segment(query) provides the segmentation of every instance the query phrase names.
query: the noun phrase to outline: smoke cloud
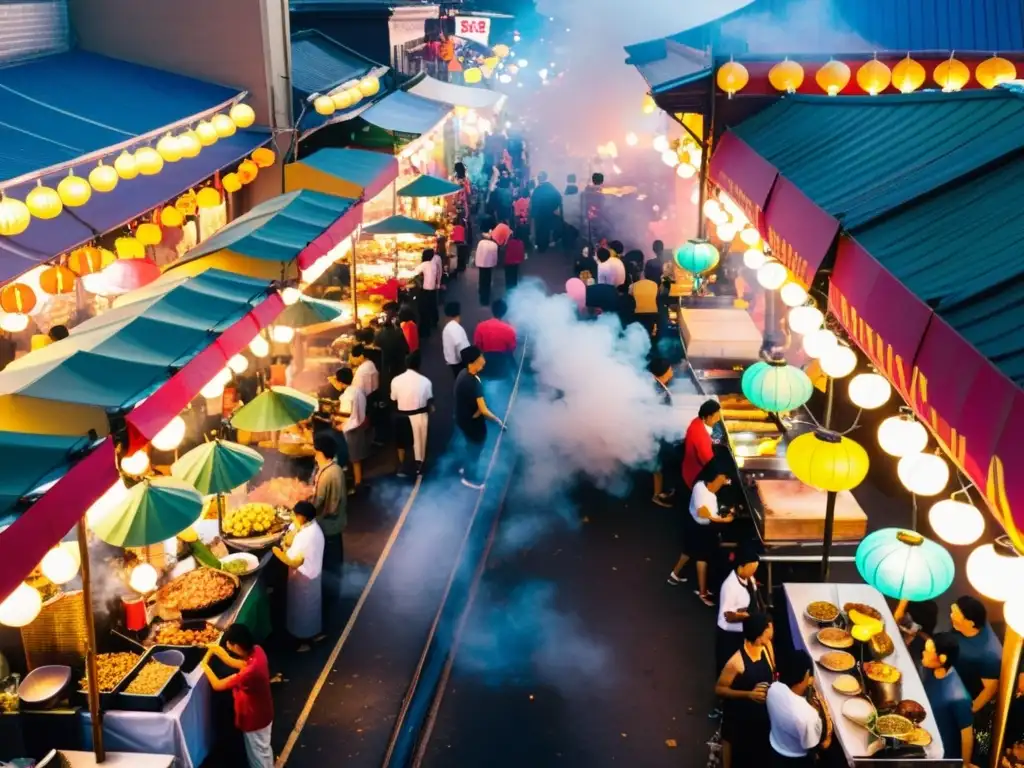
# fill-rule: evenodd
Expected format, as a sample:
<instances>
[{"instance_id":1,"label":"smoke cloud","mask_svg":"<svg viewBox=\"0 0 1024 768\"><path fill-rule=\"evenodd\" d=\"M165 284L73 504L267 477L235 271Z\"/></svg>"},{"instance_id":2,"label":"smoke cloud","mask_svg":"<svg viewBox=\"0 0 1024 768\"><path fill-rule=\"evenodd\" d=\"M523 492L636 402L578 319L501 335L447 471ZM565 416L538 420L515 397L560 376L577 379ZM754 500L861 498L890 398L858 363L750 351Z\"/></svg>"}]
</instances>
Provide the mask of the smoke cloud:
<instances>
[{"instance_id":1,"label":"smoke cloud","mask_svg":"<svg viewBox=\"0 0 1024 768\"><path fill-rule=\"evenodd\" d=\"M871 52L878 48L856 33L844 22L838 9L832 0L803 0L790 6L785 14L753 13L741 19L726 22L722 26L723 35L746 41L750 54L833 54Z\"/></svg>"}]
</instances>

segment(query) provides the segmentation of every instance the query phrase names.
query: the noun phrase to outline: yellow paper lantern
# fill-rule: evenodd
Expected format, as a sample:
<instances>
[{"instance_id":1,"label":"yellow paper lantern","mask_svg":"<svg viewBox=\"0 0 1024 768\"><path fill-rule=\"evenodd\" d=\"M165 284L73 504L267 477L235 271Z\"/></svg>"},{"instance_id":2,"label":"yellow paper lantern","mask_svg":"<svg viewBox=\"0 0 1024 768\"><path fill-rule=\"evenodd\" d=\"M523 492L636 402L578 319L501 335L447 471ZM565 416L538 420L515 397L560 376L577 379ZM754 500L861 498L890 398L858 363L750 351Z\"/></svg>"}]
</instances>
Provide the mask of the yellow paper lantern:
<instances>
[{"instance_id":1,"label":"yellow paper lantern","mask_svg":"<svg viewBox=\"0 0 1024 768\"><path fill-rule=\"evenodd\" d=\"M139 173L136 159L134 155L123 150L114 163L114 168L120 179L127 180L135 179Z\"/></svg>"},{"instance_id":2,"label":"yellow paper lantern","mask_svg":"<svg viewBox=\"0 0 1024 768\"><path fill-rule=\"evenodd\" d=\"M730 61L720 67L717 74L716 79L719 88L731 97L736 93L742 90L747 84L749 80L749 74L746 68L738 62L734 61Z\"/></svg>"},{"instance_id":3,"label":"yellow paper lantern","mask_svg":"<svg viewBox=\"0 0 1024 768\"><path fill-rule=\"evenodd\" d=\"M328 96L319 96L314 101L314 108L317 113L323 116L329 116L333 114L335 110L335 105L333 99Z\"/></svg>"},{"instance_id":4,"label":"yellow paper lantern","mask_svg":"<svg viewBox=\"0 0 1024 768\"><path fill-rule=\"evenodd\" d=\"M96 192L105 193L109 192L116 188L119 180L119 175L114 167L105 165L100 161L98 165L89 172L88 181L91 186Z\"/></svg>"},{"instance_id":5,"label":"yellow paper lantern","mask_svg":"<svg viewBox=\"0 0 1024 768\"><path fill-rule=\"evenodd\" d=\"M198 191L196 201L199 208L214 208L222 205L222 197L220 191L213 187L206 187Z\"/></svg>"},{"instance_id":6,"label":"yellow paper lantern","mask_svg":"<svg viewBox=\"0 0 1024 768\"><path fill-rule=\"evenodd\" d=\"M358 87L350 87L346 92L352 105L354 105L361 101L363 97L361 92Z\"/></svg>"},{"instance_id":7,"label":"yellow paper lantern","mask_svg":"<svg viewBox=\"0 0 1024 768\"><path fill-rule=\"evenodd\" d=\"M475 84L481 82L482 78L482 73L480 69L475 67L464 70L464 81L469 84Z\"/></svg>"},{"instance_id":8,"label":"yellow paper lantern","mask_svg":"<svg viewBox=\"0 0 1024 768\"><path fill-rule=\"evenodd\" d=\"M843 62L832 59L822 66L817 72L815 78L818 85L830 96L834 96L841 92L849 83L851 76L850 68Z\"/></svg>"},{"instance_id":9,"label":"yellow paper lantern","mask_svg":"<svg viewBox=\"0 0 1024 768\"><path fill-rule=\"evenodd\" d=\"M74 176L72 171L69 175L60 181L57 187L57 191L64 206L69 207L79 207L85 204L91 198L92 188L86 180L80 177Z\"/></svg>"},{"instance_id":10,"label":"yellow paper lantern","mask_svg":"<svg viewBox=\"0 0 1024 768\"><path fill-rule=\"evenodd\" d=\"M853 489L865 479L869 468L869 457L864 448L854 441L827 430L819 430L801 435L793 440L786 452L787 463L795 476L806 485L826 491L839 492Z\"/></svg>"},{"instance_id":11,"label":"yellow paper lantern","mask_svg":"<svg viewBox=\"0 0 1024 768\"><path fill-rule=\"evenodd\" d=\"M233 193L239 191L243 185L241 180L238 174L233 172L224 175L222 178L222 185L225 191L229 193Z\"/></svg>"},{"instance_id":12,"label":"yellow paper lantern","mask_svg":"<svg viewBox=\"0 0 1024 768\"><path fill-rule=\"evenodd\" d=\"M492 70L496 68L500 62L500 58L496 56L492 56L484 59L484 64L488 69Z\"/></svg>"},{"instance_id":13,"label":"yellow paper lantern","mask_svg":"<svg viewBox=\"0 0 1024 768\"><path fill-rule=\"evenodd\" d=\"M980 63L975 70L975 77L979 84L987 89L991 89L1003 83L1017 79L1016 67L1013 62L1001 57L994 56Z\"/></svg>"},{"instance_id":14,"label":"yellow paper lantern","mask_svg":"<svg viewBox=\"0 0 1024 768\"><path fill-rule=\"evenodd\" d=\"M42 185L41 181L30 191L26 197L25 203L31 215L37 218L45 220L53 219L60 215L63 209L63 203L57 191L51 188Z\"/></svg>"},{"instance_id":15,"label":"yellow paper lantern","mask_svg":"<svg viewBox=\"0 0 1024 768\"><path fill-rule=\"evenodd\" d=\"M378 78L373 76L368 76L361 80L358 87L363 96L368 98L377 94L380 90L380 82Z\"/></svg>"},{"instance_id":16,"label":"yellow paper lantern","mask_svg":"<svg viewBox=\"0 0 1024 768\"><path fill-rule=\"evenodd\" d=\"M162 240L162 231L159 225L147 222L139 225L136 230L135 235L136 239L144 246L154 246L159 244Z\"/></svg>"},{"instance_id":17,"label":"yellow paper lantern","mask_svg":"<svg viewBox=\"0 0 1024 768\"><path fill-rule=\"evenodd\" d=\"M494 46L492 50L495 56L502 58L506 58L510 53L510 47L504 44L499 44Z\"/></svg>"},{"instance_id":18,"label":"yellow paper lantern","mask_svg":"<svg viewBox=\"0 0 1024 768\"><path fill-rule=\"evenodd\" d=\"M256 117L254 110L248 104L242 103L238 103L232 107L229 114L230 118L237 127L244 129L253 125L255 121Z\"/></svg>"},{"instance_id":19,"label":"yellow paper lantern","mask_svg":"<svg viewBox=\"0 0 1024 768\"><path fill-rule=\"evenodd\" d=\"M115 251L119 259L141 259L146 257L145 246L136 237L127 236L116 238L114 245Z\"/></svg>"},{"instance_id":20,"label":"yellow paper lantern","mask_svg":"<svg viewBox=\"0 0 1024 768\"><path fill-rule=\"evenodd\" d=\"M39 277L39 284L41 289L46 293L52 295L66 294L74 291L76 276L68 267L60 265L55 265L44 270Z\"/></svg>"},{"instance_id":21,"label":"yellow paper lantern","mask_svg":"<svg viewBox=\"0 0 1024 768\"><path fill-rule=\"evenodd\" d=\"M251 156L252 161L260 168L268 168L274 165L276 161L276 156L272 149L264 147L255 149Z\"/></svg>"},{"instance_id":22,"label":"yellow paper lantern","mask_svg":"<svg viewBox=\"0 0 1024 768\"><path fill-rule=\"evenodd\" d=\"M769 81L776 90L789 93L793 93L802 85L805 75L802 65L797 62L786 59L773 66L769 73Z\"/></svg>"},{"instance_id":23,"label":"yellow paper lantern","mask_svg":"<svg viewBox=\"0 0 1024 768\"><path fill-rule=\"evenodd\" d=\"M217 131L211 122L203 120L198 123L196 127L195 132L202 146L206 147L215 144L219 137Z\"/></svg>"},{"instance_id":24,"label":"yellow paper lantern","mask_svg":"<svg viewBox=\"0 0 1024 768\"><path fill-rule=\"evenodd\" d=\"M171 163L178 162L182 157L182 152L177 138L168 133L157 142L156 150L164 161Z\"/></svg>"},{"instance_id":25,"label":"yellow paper lantern","mask_svg":"<svg viewBox=\"0 0 1024 768\"><path fill-rule=\"evenodd\" d=\"M6 197L0 194L0 236L15 236L24 232L28 227L31 221L31 214L26 204L17 199Z\"/></svg>"},{"instance_id":26,"label":"yellow paper lantern","mask_svg":"<svg viewBox=\"0 0 1024 768\"><path fill-rule=\"evenodd\" d=\"M926 72L923 66L909 56L902 60L892 69L892 85L902 93L911 93L919 89L924 83L926 79Z\"/></svg>"},{"instance_id":27,"label":"yellow paper lantern","mask_svg":"<svg viewBox=\"0 0 1024 768\"><path fill-rule=\"evenodd\" d=\"M150 176L158 174L163 169L164 163L163 157L154 149L150 147L142 147L135 152L135 163L139 173L145 176Z\"/></svg>"},{"instance_id":28,"label":"yellow paper lantern","mask_svg":"<svg viewBox=\"0 0 1024 768\"><path fill-rule=\"evenodd\" d=\"M177 137L178 147L181 153L182 158L194 158L201 153L202 145L195 131L190 129L181 134Z\"/></svg>"},{"instance_id":29,"label":"yellow paper lantern","mask_svg":"<svg viewBox=\"0 0 1024 768\"><path fill-rule=\"evenodd\" d=\"M352 106L351 96L347 90L343 90L332 94L331 99L335 110L345 110Z\"/></svg>"},{"instance_id":30,"label":"yellow paper lantern","mask_svg":"<svg viewBox=\"0 0 1024 768\"><path fill-rule=\"evenodd\" d=\"M860 88L870 95L875 96L888 88L892 80L892 73L888 66L882 62L875 59L865 63L859 67L856 76L857 82Z\"/></svg>"},{"instance_id":31,"label":"yellow paper lantern","mask_svg":"<svg viewBox=\"0 0 1024 768\"><path fill-rule=\"evenodd\" d=\"M970 80L970 69L962 62L952 57L940 63L934 70L933 77L935 83L941 87L944 92L959 92Z\"/></svg>"},{"instance_id":32,"label":"yellow paper lantern","mask_svg":"<svg viewBox=\"0 0 1024 768\"><path fill-rule=\"evenodd\" d=\"M212 118L211 122L218 138L227 138L235 134L237 127L234 121L228 115L222 114L217 114Z\"/></svg>"},{"instance_id":33,"label":"yellow paper lantern","mask_svg":"<svg viewBox=\"0 0 1024 768\"><path fill-rule=\"evenodd\" d=\"M166 206L161 210L160 217L160 222L162 226L170 228L178 227L182 225L184 221L184 216L177 209L172 206Z\"/></svg>"},{"instance_id":34,"label":"yellow paper lantern","mask_svg":"<svg viewBox=\"0 0 1024 768\"><path fill-rule=\"evenodd\" d=\"M246 160L238 165L237 174L239 179L243 185L249 184L257 178L259 171L258 166L251 160Z\"/></svg>"}]
</instances>

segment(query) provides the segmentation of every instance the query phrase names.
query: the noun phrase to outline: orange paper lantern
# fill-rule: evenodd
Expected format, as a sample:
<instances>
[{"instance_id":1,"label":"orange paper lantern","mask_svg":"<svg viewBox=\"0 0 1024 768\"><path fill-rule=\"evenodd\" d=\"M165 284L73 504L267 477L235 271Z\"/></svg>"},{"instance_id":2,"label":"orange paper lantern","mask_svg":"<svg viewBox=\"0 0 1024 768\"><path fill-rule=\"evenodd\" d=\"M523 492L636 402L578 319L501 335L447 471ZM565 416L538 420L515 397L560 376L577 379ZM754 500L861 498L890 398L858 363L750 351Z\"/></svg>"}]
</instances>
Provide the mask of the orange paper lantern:
<instances>
[{"instance_id":1,"label":"orange paper lantern","mask_svg":"<svg viewBox=\"0 0 1024 768\"><path fill-rule=\"evenodd\" d=\"M73 251L68 260L67 266L74 274L81 276L98 272L113 262L116 258L110 251L92 246L86 246Z\"/></svg>"},{"instance_id":2,"label":"orange paper lantern","mask_svg":"<svg viewBox=\"0 0 1024 768\"><path fill-rule=\"evenodd\" d=\"M258 166L252 160L245 160L238 166L237 173L239 179L243 185L248 184L255 180L259 172Z\"/></svg>"},{"instance_id":3,"label":"orange paper lantern","mask_svg":"<svg viewBox=\"0 0 1024 768\"><path fill-rule=\"evenodd\" d=\"M970 69L962 62L952 57L936 66L933 75L934 82L941 87L944 92L959 92L970 80Z\"/></svg>"},{"instance_id":4,"label":"orange paper lantern","mask_svg":"<svg viewBox=\"0 0 1024 768\"><path fill-rule=\"evenodd\" d=\"M255 150L252 154L251 159L259 168L267 168L273 166L276 160L276 155L270 148L262 147Z\"/></svg>"},{"instance_id":5,"label":"orange paper lantern","mask_svg":"<svg viewBox=\"0 0 1024 768\"><path fill-rule=\"evenodd\" d=\"M40 288L49 295L56 295L74 292L76 278L74 272L62 265L56 265L46 269L40 274L39 279Z\"/></svg>"},{"instance_id":6,"label":"orange paper lantern","mask_svg":"<svg viewBox=\"0 0 1024 768\"><path fill-rule=\"evenodd\" d=\"M721 90L726 92L730 97L744 88L749 81L749 74L746 68L738 62L730 61L720 67L717 74L716 80L718 85Z\"/></svg>"},{"instance_id":7,"label":"orange paper lantern","mask_svg":"<svg viewBox=\"0 0 1024 768\"><path fill-rule=\"evenodd\" d=\"M1015 63L1002 57L994 56L980 63L975 70L975 76L978 83L987 89L991 89L1003 83L1015 80L1017 75Z\"/></svg>"},{"instance_id":8,"label":"orange paper lantern","mask_svg":"<svg viewBox=\"0 0 1024 768\"><path fill-rule=\"evenodd\" d=\"M892 80L892 73L888 66L882 62L876 59L867 62L858 69L856 79L860 88L870 95L875 96L888 88Z\"/></svg>"},{"instance_id":9,"label":"orange paper lantern","mask_svg":"<svg viewBox=\"0 0 1024 768\"><path fill-rule=\"evenodd\" d=\"M892 71L892 85L902 93L911 93L919 89L924 83L926 79L926 72L923 66L908 56L896 64Z\"/></svg>"},{"instance_id":10,"label":"orange paper lantern","mask_svg":"<svg viewBox=\"0 0 1024 768\"><path fill-rule=\"evenodd\" d=\"M841 92L849 83L851 76L850 68L843 62L835 60L830 60L817 71L815 78L817 83L828 95L834 96Z\"/></svg>"},{"instance_id":11,"label":"orange paper lantern","mask_svg":"<svg viewBox=\"0 0 1024 768\"><path fill-rule=\"evenodd\" d=\"M20 283L12 283L0 290L0 309L9 313L27 314L35 308L37 302L35 294L30 286Z\"/></svg>"},{"instance_id":12,"label":"orange paper lantern","mask_svg":"<svg viewBox=\"0 0 1024 768\"><path fill-rule=\"evenodd\" d=\"M769 73L769 81L776 90L790 93L794 93L803 83L805 75L802 65L797 62L786 59L773 66Z\"/></svg>"}]
</instances>

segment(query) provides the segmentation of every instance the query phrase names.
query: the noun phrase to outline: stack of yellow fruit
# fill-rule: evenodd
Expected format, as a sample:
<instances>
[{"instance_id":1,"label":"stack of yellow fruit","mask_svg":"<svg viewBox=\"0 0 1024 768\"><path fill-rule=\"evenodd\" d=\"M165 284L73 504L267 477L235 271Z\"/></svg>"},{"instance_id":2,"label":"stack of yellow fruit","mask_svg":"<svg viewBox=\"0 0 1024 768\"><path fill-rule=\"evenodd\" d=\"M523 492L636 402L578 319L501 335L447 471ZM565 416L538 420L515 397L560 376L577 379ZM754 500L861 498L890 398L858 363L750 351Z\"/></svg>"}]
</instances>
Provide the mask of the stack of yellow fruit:
<instances>
[{"instance_id":1,"label":"stack of yellow fruit","mask_svg":"<svg viewBox=\"0 0 1024 768\"><path fill-rule=\"evenodd\" d=\"M243 538L262 535L271 532L278 520L274 507L268 504L260 503L247 503L230 513L223 522L224 533L234 537Z\"/></svg>"}]
</instances>

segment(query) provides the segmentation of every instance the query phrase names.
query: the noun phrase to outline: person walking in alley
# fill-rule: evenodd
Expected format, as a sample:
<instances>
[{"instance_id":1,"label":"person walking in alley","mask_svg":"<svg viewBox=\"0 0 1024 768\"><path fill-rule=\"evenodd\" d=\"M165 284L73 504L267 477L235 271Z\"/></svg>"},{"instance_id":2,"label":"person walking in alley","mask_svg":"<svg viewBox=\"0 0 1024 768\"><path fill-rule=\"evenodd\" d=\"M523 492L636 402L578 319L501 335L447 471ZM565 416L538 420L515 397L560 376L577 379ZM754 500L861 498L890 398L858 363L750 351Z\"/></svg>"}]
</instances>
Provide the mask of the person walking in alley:
<instances>
[{"instance_id":1,"label":"person walking in alley","mask_svg":"<svg viewBox=\"0 0 1024 768\"><path fill-rule=\"evenodd\" d=\"M429 414L433 408L433 389L431 381L420 373L420 354L416 352L409 355L406 362L407 370L392 381L390 390L391 398L396 403L395 425L396 439L398 447L399 474L403 474L408 450L412 449L416 474L422 474L428 434L428 424Z\"/></svg>"},{"instance_id":2,"label":"person walking in alley","mask_svg":"<svg viewBox=\"0 0 1024 768\"><path fill-rule=\"evenodd\" d=\"M461 323L461 306L459 302L452 301L445 304L445 314L448 319L442 333L442 344L444 360L451 370L453 377L457 377L464 366L461 356L462 351L470 345L467 333Z\"/></svg>"},{"instance_id":3,"label":"person walking in alley","mask_svg":"<svg viewBox=\"0 0 1024 768\"><path fill-rule=\"evenodd\" d=\"M530 208L530 213L534 221L537 250L542 253L546 251L551 244L556 227L557 215L562 205L562 196L550 182L547 173L541 172L538 176L538 184L531 197Z\"/></svg>"},{"instance_id":4,"label":"person walking in alley","mask_svg":"<svg viewBox=\"0 0 1024 768\"><path fill-rule=\"evenodd\" d=\"M478 324L474 332L473 343L485 356L488 362L487 369L489 378L501 378L510 374L514 369L514 355L517 345L517 335L515 329L504 320L508 310L506 302L500 299L491 304L492 317Z\"/></svg>"},{"instance_id":5,"label":"person walking in alley","mask_svg":"<svg viewBox=\"0 0 1024 768\"><path fill-rule=\"evenodd\" d=\"M482 238L477 246L475 256L475 264L478 269L478 293L481 306L487 306L490 302L493 270L498 265L498 243L493 240L491 232L484 232Z\"/></svg>"},{"instance_id":6,"label":"person walking in alley","mask_svg":"<svg viewBox=\"0 0 1024 768\"><path fill-rule=\"evenodd\" d=\"M484 487L484 474L480 465L480 459L487 437L487 422L492 421L504 430L504 423L488 408L479 376L485 365L485 357L476 346L470 346L462 350L462 359L465 369L460 372L455 382L455 421L464 442L463 465L460 471L463 485L478 491Z\"/></svg>"}]
</instances>

